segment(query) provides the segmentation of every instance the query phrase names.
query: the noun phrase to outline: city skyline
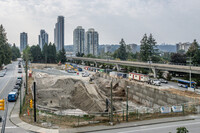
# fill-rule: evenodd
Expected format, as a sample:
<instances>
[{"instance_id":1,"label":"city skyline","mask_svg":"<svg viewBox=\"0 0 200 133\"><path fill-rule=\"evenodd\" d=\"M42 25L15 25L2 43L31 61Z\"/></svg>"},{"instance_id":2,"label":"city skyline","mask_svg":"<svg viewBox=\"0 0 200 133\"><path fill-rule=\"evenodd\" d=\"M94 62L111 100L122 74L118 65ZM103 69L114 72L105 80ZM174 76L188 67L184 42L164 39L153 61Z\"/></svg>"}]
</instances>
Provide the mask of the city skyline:
<instances>
[{"instance_id":1,"label":"city skyline","mask_svg":"<svg viewBox=\"0 0 200 133\"><path fill-rule=\"evenodd\" d=\"M65 17L65 44L73 44L73 31L78 25L82 25L86 30L94 26L101 36L100 44L118 44L122 37L127 44L132 43L140 44L140 41L145 33L152 33L158 44L163 43L174 44L174 45L180 42L192 42L195 38L199 43L200 39L200 30L198 30L198 25L200 22L200 18L197 17L200 10L198 5L200 5L200 1L196 0L183 0L180 2L177 0L159 0L161 1L151 0L144 1L138 0L118 0L112 1L100 0L92 1L88 0L84 1L79 0L69 1L48 1L38 2L37 0L21 1L18 0L14 1L10 0L4 1L0 0L0 9L1 13L0 16L1 22L6 29L8 41L10 43L14 43L19 47L20 41L18 35L23 31L29 34L29 45L38 44L38 32L41 29L45 29L49 34L49 42L54 42L54 25L55 25L57 16L61 15ZM12 20L16 20L14 24Z\"/></svg>"}]
</instances>

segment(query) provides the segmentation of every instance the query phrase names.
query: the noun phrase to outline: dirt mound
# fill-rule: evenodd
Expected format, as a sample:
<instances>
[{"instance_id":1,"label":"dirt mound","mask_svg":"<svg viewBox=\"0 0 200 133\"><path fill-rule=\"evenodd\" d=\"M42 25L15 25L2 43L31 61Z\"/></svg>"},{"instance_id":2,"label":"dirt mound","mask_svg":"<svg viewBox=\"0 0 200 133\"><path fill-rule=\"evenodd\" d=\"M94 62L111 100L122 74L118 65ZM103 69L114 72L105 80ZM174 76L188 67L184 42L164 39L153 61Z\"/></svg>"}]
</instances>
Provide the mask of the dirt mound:
<instances>
[{"instance_id":1,"label":"dirt mound","mask_svg":"<svg viewBox=\"0 0 200 133\"><path fill-rule=\"evenodd\" d=\"M87 112L96 112L103 111L105 107L103 107L99 104L97 100L90 96L90 95L87 90L87 89L82 81L77 79L58 77L52 77L44 74L42 78L40 74L40 78L36 78L38 88L37 95L38 102L40 105L49 107L53 108L57 108L62 110L67 109L77 109L77 108Z\"/></svg>"}]
</instances>

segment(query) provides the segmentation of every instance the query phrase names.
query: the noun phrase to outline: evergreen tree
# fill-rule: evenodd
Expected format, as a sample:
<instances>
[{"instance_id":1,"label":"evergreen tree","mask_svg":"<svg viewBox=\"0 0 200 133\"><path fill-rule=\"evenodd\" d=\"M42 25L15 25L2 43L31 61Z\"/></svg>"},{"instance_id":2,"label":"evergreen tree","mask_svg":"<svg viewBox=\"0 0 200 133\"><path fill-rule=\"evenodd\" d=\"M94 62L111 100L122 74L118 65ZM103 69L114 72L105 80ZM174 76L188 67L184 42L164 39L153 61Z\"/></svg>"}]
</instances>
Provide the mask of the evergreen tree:
<instances>
[{"instance_id":1,"label":"evergreen tree","mask_svg":"<svg viewBox=\"0 0 200 133\"><path fill-rule=\"evenodd\" d=\"M3 25L0 25L0 68L3 64L7 65L6 64L10 63L10 62L12 58L12 54L11 47L8 45L7 40L5 29L4 30Z\"/></svg>"},{"instance_id":2,"label":"evergreen tree","mask_svg":"<svg viewBox=\"0 0 200 133\"><path fill-rule=\"evenodd\" d=\"M62 63L63 65L66 61L65 49L64 48L58 52L57 57L57 61Z\"/></svg>"},{"instance_id":3,"label":"evergreen tree","mask_svg":"<svg viewBox=\"0 0 200 133\"><path fill-rule=\"evenodd\" d=\"M48 44L45 43L45 46L44 44L42 54L43 60L46 64L47 62L48 64Z\"/></svg>"},{"instance_id":4,"label":"evergreen tree","mask_svg":"<svg viewBox=\"0 0 200 133\"><path fill-rule=\"evenodd\" d=\"M189 56L193 57L197 50L198 50L199 46L195 38L193 42L191 45L188 50L186 54L189 58Z\"/></svg>"},{"instance_id":5,"label":"evergreen tree","mask_svg":"<svg viewBox=\"0 0 200 133\"><path fill-rule=\"evenodd\" d=\"M192 59L192 63L195 65L199 65L200 63L200 50L199 49L197 50L196 51Z\"/></svg>"},{"instance_id":6,"label":"evergreen tree","mask_svg":"<svg viewBox=\"0 0 200 133\"><path fill-rule=\"evenodd\" d=\"M13 61L17 59L18 57L19 59L21 55L20 52L19 47L18 49L14 43L12 47L11 46L12 55L12 59Z\"/></svg>"},{"instance_id":7,"label":"evergreen tree","mask_svg":"<svg viewBox=\"0 0 200 133\"><path fill-rule=\"evenodd\" d=\"M153 62L157 61L156 62L160 60L159 54L158 50L156 46L156 42L151 33L148 38L146 34L145 34L142 39L141 42L140 52L141 60L144 61L155 61Z\"/></svg>"},{"instance_id":8,"label":"evergreen tree","mask_svg":"<svg viewBox=\"0 0 200 133\"><path fill-rule=\"evenodd\" d=\"M141 41L139 42L141 43L140 50L140 57L142 61L148 61L149 59L149 50L148 39L146 34L145 33Z\"/></svg>"},{"instance_id":9,"label":"evergreen tree","mask_svg":"<svg viewBox=\"0 0 200 133\"><path fill-rule=\"evenodd\" d=\"M43 61L42 60L42 52L40 46L38 45L35 46L34 44L30 49L31 54L32 58L32 61L36 63Z\"/></svg>"},{"instance_id":10,"label":"evergreen tree","mask_svg":"<svg viewBox=\"0 0 200 133\"><path fill-rule=\"evenodd\" d=\"M115 59L116 58L119 58L121 60L126 60L128 56L128 55L126 51L126 45L124 39L122 38L119 44L120 44L120 47L115 51L113 55Z\"/></svg>"}]
</instances>

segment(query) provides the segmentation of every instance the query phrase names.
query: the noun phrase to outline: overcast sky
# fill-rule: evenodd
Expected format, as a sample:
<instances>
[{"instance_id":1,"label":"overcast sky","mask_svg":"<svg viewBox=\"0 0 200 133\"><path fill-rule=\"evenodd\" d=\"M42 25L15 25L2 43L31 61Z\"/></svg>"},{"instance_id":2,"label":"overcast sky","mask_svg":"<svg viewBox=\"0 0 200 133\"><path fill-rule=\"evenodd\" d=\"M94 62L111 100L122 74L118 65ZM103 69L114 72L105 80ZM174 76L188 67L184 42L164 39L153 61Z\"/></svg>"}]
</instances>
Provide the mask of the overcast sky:
<instances>
[{"instance_id":1,"label":"overcast sky","mask_svg":"<svg viewBox=\"0 0 200 133\"><path fill-rule=\"evenodd\" d=\"M54 27L57 20L57 16L62 15L65 17L65 44L73 44L73 29L80 25L87 30L93 28L99 32L99 40L100 44L118 44L121 38L124 38L126 43L139 43L145 33L152 33L158 44L163 43L167 43L174 44L180 42L191 42L195 39L200 42L200 0L0 0L0 24L2 24L6 30L9 43L16 43L19 47L20 32L28 32L28 43L31 45L38 44L38 36L41 29L45 29L49 35L49 41L53 42L54 38Z\"/></svg>"}]
</instances>

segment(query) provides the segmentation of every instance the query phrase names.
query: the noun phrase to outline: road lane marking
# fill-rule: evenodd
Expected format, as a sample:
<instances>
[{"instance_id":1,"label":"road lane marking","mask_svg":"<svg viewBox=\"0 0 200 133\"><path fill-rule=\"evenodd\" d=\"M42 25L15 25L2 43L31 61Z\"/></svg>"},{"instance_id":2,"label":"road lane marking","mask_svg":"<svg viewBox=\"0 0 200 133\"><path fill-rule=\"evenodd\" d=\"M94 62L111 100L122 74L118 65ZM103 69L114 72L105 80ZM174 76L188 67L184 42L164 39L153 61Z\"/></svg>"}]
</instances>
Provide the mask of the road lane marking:
<instances>
[{"instance_id":1,"label":"road lane marking","mask_svg":"<svg viewBox=\"0 0 200 133\"><path fill-rule=\"evenodd\" d=\"M188 123L176 125L172 125L159 127L149 128L143 129L139 129L130 131L126 131L118 132L116 133L130 133L143 131L150 130L162 129L163 128L176 127L184 126L193 125L200 124L200 122L195 122L197 123ZM143 125L142 127L144 127Z\"/></svg>"},{"instance_id":2,"label":"road lane marking","mask_svg":"<svg viewBox=\"0 0 200 133\"><path fill-rule=\"evenodd\" d=\"M20 128L16 126L7 126L9 127L4 127L7 129ZM1 126L0 129L2 128Z\"/></svg>"}]
</instances>

